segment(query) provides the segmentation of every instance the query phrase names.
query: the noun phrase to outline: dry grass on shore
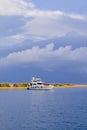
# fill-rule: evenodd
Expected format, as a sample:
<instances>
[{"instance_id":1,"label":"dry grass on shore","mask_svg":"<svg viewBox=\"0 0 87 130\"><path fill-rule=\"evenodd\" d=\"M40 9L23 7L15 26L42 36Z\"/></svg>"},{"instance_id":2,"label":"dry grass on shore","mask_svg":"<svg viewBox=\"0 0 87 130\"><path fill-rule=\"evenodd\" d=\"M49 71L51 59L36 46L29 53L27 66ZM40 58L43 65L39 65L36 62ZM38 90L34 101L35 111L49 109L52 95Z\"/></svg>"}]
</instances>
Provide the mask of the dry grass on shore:
<instances>
[{"instance_id":1,"label":"dry grass on shore","mask_svg":"<svg viewBox=\"0 0 87 130\"><path fill-rule=\"evenodd\" d=\"M73 84L54 84L54 88L69 88L73 86Z\"/></svg>"},{"instance_id":2,"label":"dry grass on shore","mask_svg":"<svg viewBox=\"0 0 87 130\"><path fill-rule=\"evenodd\" d=\"M28 84L29 83L17 83L13 84L7 83L3 83L1 84L0 85L0 90L9 90L16 89L20 90L21 89L26 89ZM86 88L87 86L87 84L53 84L54 88Z\"/></svg>"},{"instance_id":3,"label":"dry grass on shore","mask_svg":"<svg viewBox=\"0 0 87 130\"><path fill-rule=\"evenodd\" d=\"M87 88L87 84L54 84L54 88Z\"/></svg>"},{"instance_id":4,"label":"dry grass on shore","mask_svg":"<svg viewBox=\"0 0 87 130\"><path fill-rule=\"evenodd\" d=\"M0 84L0 89L26 89L26 88L28 84L29 83L19 83L11 84L7 83L4 83Z\"/></svg>"}]
</instances>

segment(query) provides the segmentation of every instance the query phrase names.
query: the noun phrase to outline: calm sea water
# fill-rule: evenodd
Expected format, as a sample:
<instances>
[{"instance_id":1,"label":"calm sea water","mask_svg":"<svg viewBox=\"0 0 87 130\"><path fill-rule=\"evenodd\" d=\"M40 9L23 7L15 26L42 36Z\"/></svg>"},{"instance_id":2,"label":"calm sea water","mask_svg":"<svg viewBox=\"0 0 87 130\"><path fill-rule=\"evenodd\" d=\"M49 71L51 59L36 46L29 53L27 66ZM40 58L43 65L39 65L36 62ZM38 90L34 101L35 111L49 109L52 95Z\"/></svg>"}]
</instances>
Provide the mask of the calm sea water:
<instances>
[{"instance_id":1,"label":"calm sea water","mask_svg":"<svg viewBox=\"0 0 87 130\"><path fill-rule=\"evenodd\" d=\"M0 90L0 130L87 130L87 89L85 88L65 88L67 89L61 88L63 89L55 89L51 91L39 91L19 90Z\"/></svg>"}]
</instances>

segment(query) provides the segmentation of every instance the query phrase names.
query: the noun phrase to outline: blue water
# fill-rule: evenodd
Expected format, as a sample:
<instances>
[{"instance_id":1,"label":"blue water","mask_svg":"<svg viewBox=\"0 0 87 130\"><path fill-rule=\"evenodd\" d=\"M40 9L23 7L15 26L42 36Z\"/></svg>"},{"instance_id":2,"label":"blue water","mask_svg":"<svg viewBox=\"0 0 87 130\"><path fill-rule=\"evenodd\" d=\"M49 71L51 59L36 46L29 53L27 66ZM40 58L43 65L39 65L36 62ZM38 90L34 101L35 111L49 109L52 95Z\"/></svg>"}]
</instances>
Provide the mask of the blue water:
<instances>
[{"instance_id":1,"label":"blue water","mask_svg":"<svg viewBox=\"0 0 87 130\"><path fill-rule=\"evenodd\" d=\"M85 88L64 88L60 89L55 89L51 91L40 91L22 90L0 90L0 130L87 130L87 89Z\"/></svg>"}]
</instances>

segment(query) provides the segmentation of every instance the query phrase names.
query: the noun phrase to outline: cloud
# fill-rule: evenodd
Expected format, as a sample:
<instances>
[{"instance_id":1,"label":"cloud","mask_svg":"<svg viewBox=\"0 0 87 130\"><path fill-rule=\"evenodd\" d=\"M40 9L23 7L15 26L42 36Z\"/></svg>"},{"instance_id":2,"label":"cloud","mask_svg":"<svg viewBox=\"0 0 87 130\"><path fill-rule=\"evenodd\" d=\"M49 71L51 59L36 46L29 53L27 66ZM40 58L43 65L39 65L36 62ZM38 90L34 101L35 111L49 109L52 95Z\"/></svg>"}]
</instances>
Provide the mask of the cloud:
<instances>
[{"instance_id":1,"label":"cloud","mask_svg":"<svg viewBox=\"0 0 87 130\"><path fill-rule=\"evenodd\" d=\"M68 17L72 19L81 20L85 20L86 18L86 16L78 14L74 14L70 13L71 14L67 13L66 13L62 11L58 10L54 11L50 10L41 10L33 8L35 9L27 11L26 15L28 16L39 17L43 18L46 17L54 19L59 19L57 18L63 16Z\"/></svg>"},{"instance_id":2,"label":"cloud","mask_svg":"<svg viewBox=\"0 0 87 130\"><path fill-rule=\"evenodd\" d=\"M81 21L86 20L87 17L83 15L77 14L64 14L67 16L71 18L72 19L81 20L83 20Z\"/></svg>"},{"instance_id":3,"label":"cloud","mask_svg":"<svg viewBox=\"0 0 87 130\"><path fill-rule=\"evenodd\" d=\"M5 19L9 19L9 17L11 17L20 16L23 18L20 20L20 24L24 21L24 22L20 28L18 26L15 28L11 28L10 24L11 25L14 27L16 27L11 23L15 23L11 18L9 23L7 20L7 24L4 22L3 26L1 23L2 29L0 33L4 36L4 34L2 34L6 31L2 28L6 28L6 30L7 30L5 35L9 34L10 36L13 35L21 35L25 37L27 36L25 35L30 35L47 36L63 36L70 32L75 32L82 35L87 35L87 17L84 15L72 13L68 13L58 10L41 10L36 7L34 3L26 1L27 0L0 0L0 16L8 17L8 18ZM2 17L0 18L1 20L2 18ZM8 25L9 24L9 27ZM20 38L21 40L21 37Z\"/></svg>"},{"instance_id":4,"label":"cloud","mask_svg":"<svg viewBox=\"0 0 87 130\"><path fill-rule=\"evenodd\" d=\"M12 15L24 15L27 10L33 8L34 8L34 4L30 2L26 2L25 0L0 0L0 15L9 15L7 16Z\"/></svg>"},{"instance_id":5,"label":"cloud","mask_svg":"<svg viewBox=\"0 0 87 130\"><path fill-rule=\"evenodd\" d=\"M63 36L67 34L69 32L75 32L82 35L86 35L87 34L86 32L86 28L82 26L85 24L86 26L87 20L86 16L78 14L71 14L60 11L56 10L58 11L47 10L45 11L43 10L33 9L32 11L28 11L26 15L27 15L28 18L30 16L34 18L30 21L26 22L26 26L25 24L24 28L28 34L36 35L47 36Z\"/></svg>"},{"instance_id":6,"label":"cloud","mask_svg":"<svg viewBox=\"0 0 87 130\"><path fill-rule=\"evenodd\" d=\"M24 15L28 17L44 17L44 16L46 17L50 17L54 19L58 18L60 16L67 16L73 19L84 20L85 18L86 17L79 14L68 14L58 10L54 11L49 10L45 11L46 10L40 10L36 8L34 3L30 2L28 2L25 0L0 0L0 14L1 16L5 16L20 15Z\"/></svg>"},{"instance_id":7,"label":"cloud","mask_svg":"<svg viewBox=\"0 0 87 130\"><path fill-rule=\"evenodd\" d=\"M80 63L84 65L86 68L87 64L86 58L87 56L87 47L82 47L74 49L73 50L71 46L60 47L56 49L54 49L54 44L53 43L49 44L42 48L38 46L34 46L30 49L24 50L17 52L10 53L9 55L5 57L1 57L0 60L0 66L12 66L16 65L15 66L20 64L20 65L24 64L28 64L33 63L33 65L37 66L41 65L39 66L47 66L49 69L49 63L51 67L51 65L54 65L56 67L58 67L59 63L61 66L64 62L64 66L67 63L74 63L78 64Z\"/></svg>"}]
</instances>

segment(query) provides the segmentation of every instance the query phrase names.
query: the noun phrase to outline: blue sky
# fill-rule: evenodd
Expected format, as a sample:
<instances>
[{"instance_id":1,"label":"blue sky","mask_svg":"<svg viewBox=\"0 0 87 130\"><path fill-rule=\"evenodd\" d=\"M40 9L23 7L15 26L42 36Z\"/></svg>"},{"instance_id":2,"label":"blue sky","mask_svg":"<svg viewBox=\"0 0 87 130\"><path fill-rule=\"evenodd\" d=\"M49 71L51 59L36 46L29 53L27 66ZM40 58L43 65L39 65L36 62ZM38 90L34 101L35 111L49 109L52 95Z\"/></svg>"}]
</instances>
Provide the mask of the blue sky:
<instances>
[{"instance_id":1,"label":"blue sky","mask_svg":"<svg viewBox=\"0 0 87 130\"><path fill-rule=\"evenodd\" d=\"M70 83L87 83L87 41L87 0L81 1L83 0L60 0L62 1L54 0L27 0L0 0L0 74L1 74L0 78L0 82L27 82L31 80L32 76L40 77L45 81L49 82Z\"/></svg>"}]
</instances>

